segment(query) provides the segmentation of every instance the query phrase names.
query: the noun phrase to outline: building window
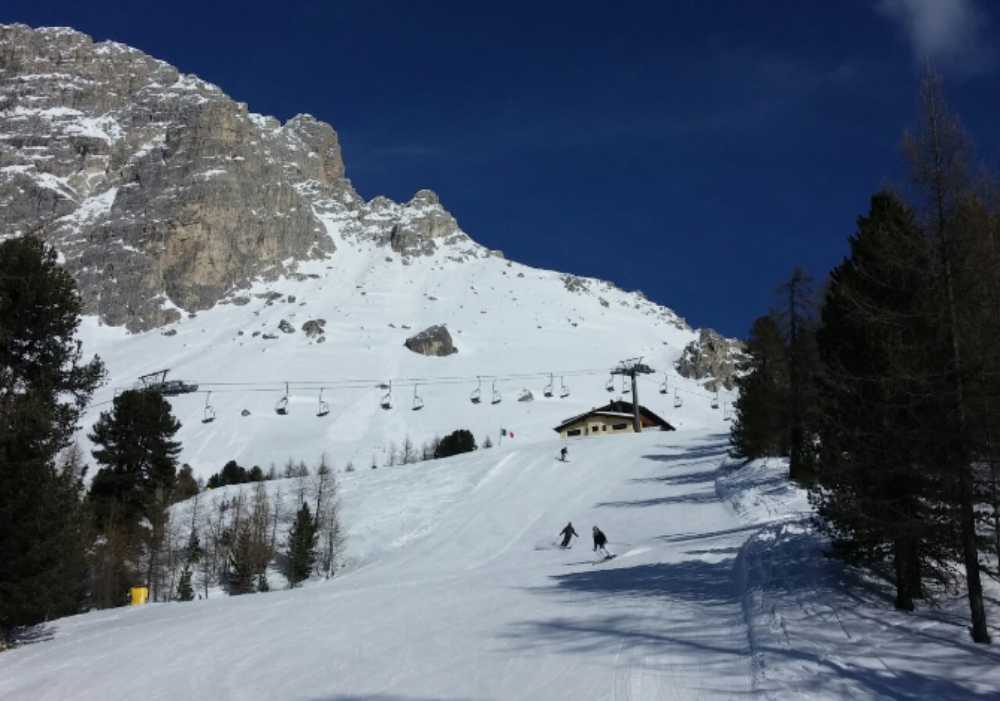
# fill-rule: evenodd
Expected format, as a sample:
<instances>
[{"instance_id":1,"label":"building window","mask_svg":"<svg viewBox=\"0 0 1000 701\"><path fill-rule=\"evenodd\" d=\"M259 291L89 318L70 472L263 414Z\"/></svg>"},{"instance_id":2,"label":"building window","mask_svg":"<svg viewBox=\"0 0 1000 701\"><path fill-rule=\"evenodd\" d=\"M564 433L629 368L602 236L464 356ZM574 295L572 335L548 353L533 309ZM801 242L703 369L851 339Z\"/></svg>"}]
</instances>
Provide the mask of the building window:
<instances>
[{"instance_id":1,"label":"building window","mask_svg":"<svg viewBox=\"0 0 1000 701\"><path fill-rule=\"evenodd\" d=\"M612 429L616 431L626 429L628 425L627 423L619 423L614 425L613 424Z\"/></svg>"},{"instance_id":2,"label":"building window","mask_svg":"<svg viewBox=\"0 0 1000 701\"><path fill-rule=\"evenodd\" d=\"M581 430L579 429L572 429L567 431L567 436L572 437L581 435Z\"/></svg>"}]
</instances>

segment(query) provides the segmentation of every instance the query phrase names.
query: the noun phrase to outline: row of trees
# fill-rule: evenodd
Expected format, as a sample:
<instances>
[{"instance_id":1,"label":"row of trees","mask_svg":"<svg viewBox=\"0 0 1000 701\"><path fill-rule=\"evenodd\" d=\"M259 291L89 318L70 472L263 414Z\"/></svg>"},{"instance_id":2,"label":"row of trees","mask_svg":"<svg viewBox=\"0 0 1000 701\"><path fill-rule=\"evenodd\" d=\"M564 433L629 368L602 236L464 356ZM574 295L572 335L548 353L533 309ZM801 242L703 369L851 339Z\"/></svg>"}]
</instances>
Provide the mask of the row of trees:
<instances>
[{"instance_id":1,"label":"row of trees","mask_svg":"<svg viewBox=\"0 0 1000 701\"><path fill-rule=\"evenodd\" d=\"M877 567L888 564L896 589L895 607L907 611L928 594L928 584L957 585L955 563L960 563L969 603L973 640L989 643L980 572L994 574L1000 553L1000 460L996 446L1000 428L1000 248L1000 208L990 185L972 175L970 147L955 117L946 109L938 80L931 75L923 85L921 127L904 139L914 185L908 195L885 190L876 194L850 241L850 255L832 271L819 304L810 306L805 277L798 273L786 287L782 312L755 321L749 344L750 358L732 432L733 452L746 458L787 454L792 476L809 484L811 497L838 555L853 563Z\"/></svg>"},{"instance_id":2,"label":"row of trees","mask_svg":"<svg viewBox=\"0 0 1000 701\"><path fill-rule=\"evenodd\" d=\"M189 465L178 468L179 443L173 439L180 426L162 395L147 391L121 392L92 428L93 457L100 466L86 490L86 459L71 441L90 398L106 376L100 358L84 359L76 337L82 307L73 280L58 263L56 252L31 235L0 242L0 648L14 639L21 628L91 607L120 606L130 585L149 584L154 599L193 598L196 584L205 592L219 583L235 594L267 588L267 568L282 569L292 586L314 573L332 576L342 549L335 476L323 460L312 474L304 464L292 464L292 480L268 489L260 482L253 493L205 504ZM258 477L234 464L223 469L226 478ZM186 511L172 505L188 499Z\"/></svg>"},{"instance_id":3,"label":"row of trees","mask_svg":"<svg viewBox=\"0 0 1000 701\"><path fill-rule=\"evenodd\" d=\"M466 429L458 429L442 438L436 436L418 449L407 435L400 446L391 443L385 453L384 466L390 466L411 464L423 461L448 457L466 452L470 452L478 449L475 438L471 432ZM486 450L494 445L489 436L485 436L482 446ZM378 466L377 457L373 455L371 468L375 470Z\"/></svg>"}]
</instances>

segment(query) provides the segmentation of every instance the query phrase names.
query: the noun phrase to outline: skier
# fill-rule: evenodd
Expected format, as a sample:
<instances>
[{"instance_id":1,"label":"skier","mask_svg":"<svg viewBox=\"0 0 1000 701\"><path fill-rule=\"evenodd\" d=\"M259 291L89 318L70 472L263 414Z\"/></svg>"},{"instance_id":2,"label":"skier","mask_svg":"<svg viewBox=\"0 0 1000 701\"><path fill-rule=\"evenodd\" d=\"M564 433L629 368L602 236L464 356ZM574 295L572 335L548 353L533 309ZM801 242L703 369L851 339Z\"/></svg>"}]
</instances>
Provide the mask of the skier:
<instances>
[{"instance_id":1,"label":"skier","mask_svg":"<svg viewBox=\"0 0 1000 701\"><path fill-rule=\"evenodd\" d=\"M567 522L567 526L559 533L564 537L560 545L561 548L566 548L570 547L570 541L573 536L579 537L577 533L573 527L571 522Z\"/></svg>"},{"instance_id":2,"label":"skier","mask_svg":"<svg viewBox=\"0 0 1000 701\"><path fill-rule=\"evenodd\" d=\"M595 525L592 530L594 546L593 550L596 552L600 549L604 555L606 559L613 557L613 554L608 551L606 547L607 541L606 535Z\"/></svg>"},{"instance_id":3,"label":"skier","mask_svg":"<svg viewBox=\"0 0 1000 701\"><path fill-rule=\"evenodd\" d=\"M560 460L566 463L567 459L568 450L565 446L561 448L560 455Z\"/></svg>"}]
</instances>

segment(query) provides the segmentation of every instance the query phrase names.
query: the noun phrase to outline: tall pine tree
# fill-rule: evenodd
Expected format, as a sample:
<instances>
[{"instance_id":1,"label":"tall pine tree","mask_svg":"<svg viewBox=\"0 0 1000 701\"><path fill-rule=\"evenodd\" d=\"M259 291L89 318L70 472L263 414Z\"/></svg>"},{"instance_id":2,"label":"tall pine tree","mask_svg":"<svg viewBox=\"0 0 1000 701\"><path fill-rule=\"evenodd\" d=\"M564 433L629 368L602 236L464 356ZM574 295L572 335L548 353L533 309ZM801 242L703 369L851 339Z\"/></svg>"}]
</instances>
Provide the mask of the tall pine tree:
<instances>
[{"instance_id":1,"label":"tall pine tree","mask_svg":"<svg viewBox=\"0 0 1000 701\"><path fill-rule=\"evenodd\" d=\"M931 253L911 211L892 194L883 192L872 198L869 216L859 218L857 232L850 240L850 256L832 272L817 335L823 366L822 380L818 385L821 412L818 424L821 447L819 482L810 493L840 555L853 563L872 565L889 559L894 565L897 609L912 610L927 575L946 572L945 563L953 551L934 505L940 485L931 456L939 412L934 384L927 379L935 359L935 331L927 312L928 299L926 281Z\"/></svg>"},{"instance_id":2,"label":"tall pine tree","mask_svg":"<svg viewBox=\"0 0 1000 701\"><path fill-rule=\"evenodd\" d=\"M104 376L104 367L98 357L83 363L80 343L75 338L82 306L72 278L58 265L56 252L31 236L0 242L0 638L10 638L17 628L78 611L84 600L86 581L83 561L85 528L79 502L83 470L75 459L58 466L57 455L68 446L84 408Z\"/></svg>"},{"instance_id":3,"label":"tall pine tree","mask_svg":"<svg viewBox=\"0 0 1000 701\"><path fill-rule=\"evenodd\" d=\"M89 437L96 447L92 454L103 467L97 472L91 486L90 496L98 529L109 535L108 542L121 540L124 544L125 558L136 561L140 545L145 548L146 572L135 574L156 593L159 550L163 539L167 513L176 479L177 459L181 445L172 439L181 426L172 414L169 403L156 391L129 390L115 397L112 410L101 414ZM120 602L119 593L129 586L127 569L116 559L108 564L122 573L111 582L112 590L104 592L101 605L113 605Z\"/></svg>"},{"instance_id":4,"label":"tall pine tree","mask_svg":"<svg viewBox=\"0 0 1000 701\"><path fill-rule=\"evenodd\" d=\"M734 405L735 416L729 433L733 456L748 460L763 457L788 455L788 368L786 350L779 326L772 316L764 316L755 320L746 344L746 362L740 367L741 373L736 380L739 395Z\"/></svg>"},{"instance_id":5,"label":"tall pine tree","mask_svg":"<svg viewBox=\"0 0 1000 701\"><path fill-rule=\"evenodd\" d=\"M310 575L315 561L316 551L317 533L315 521L307 504L303 503L297 514L293 526L288 535L286 573L290 587L294 587Z\"/></svg>"}]
</instances>

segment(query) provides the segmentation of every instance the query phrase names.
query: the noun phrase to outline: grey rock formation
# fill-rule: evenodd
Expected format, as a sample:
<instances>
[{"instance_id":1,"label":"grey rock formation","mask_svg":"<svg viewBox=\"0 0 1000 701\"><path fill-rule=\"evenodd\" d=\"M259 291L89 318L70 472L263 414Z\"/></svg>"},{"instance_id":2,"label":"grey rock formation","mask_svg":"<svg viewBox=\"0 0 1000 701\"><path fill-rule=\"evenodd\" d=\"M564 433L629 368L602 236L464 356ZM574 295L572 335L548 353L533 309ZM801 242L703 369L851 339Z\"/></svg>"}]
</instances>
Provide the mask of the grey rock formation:
<instances>
[{"instance_id":1,"label":"grey rock formation","mask_svg":"<svg viewBox=\"0 0 1000 701\"><path fill-rule=\"evenodd\" d=\"M742 344L738 340L725 338L712 329L701 329L698 340L690 342L685 348L675 366L677 371L683 377L698 380L710 378L702 385L710 391L716 391L721 387L732 390L738 368L738 364L744 355Z\"/></svg>"},{"instance_id":2,"label":"grey rock formation","mask_svg":"<svg viewBox=\"0 0 1000 701\"><path fill-rule=\"evenodd\" d=\"M314 320L310 320L304 323L301 328L302 330L308 338L323 337L326 320L324 319L316 319Z\"/></svg>"},{"instance_id":3,"label":"grey rock formation","mask_svg":"<svg viewBox=\"0 0 1000 701\"><path fill-rule=\"evenodd\" d=\"M4 214L2 235L37 234L56 246L79 285L86 313L97 313L108 323L140 331L179 319L182 313L206 309L256 279L294 273L295 262L335 254L333 232L387 246L405 258L432 253L444 244L453 248L456 256L486 257L490 252L468 239L431 191L422 190L403 206L381 197L365 204L346 178L338 136L329 125L303 114L284 122L254 114L213 85L120 43L94 42L89 36L66 28L33 28L17 24L0 26L0 209Z\"/></svg>"},{"instance_id":4,"label":"grey rock formation","mask_svg":"<svg viewBox=\"0 0 1000 701\"><path fill-rule=\"evenodd\" d=\"M278 325L279 330L286 334L291 334L296 332L295 328L290 322L285 319L281 319Z\"/></svg>"},{"instance_id":5,"label":"grey rock formation","mask_svg":"<svg viewBox=\"0 0 1000 701\"><path fill-rule=\"evenodd\" d=\"M425 355L434 356L446 356L458 352L446 327L442 325L434 325L407 339L403 344L411 351Z\"/></svg>"}]
</instances>

